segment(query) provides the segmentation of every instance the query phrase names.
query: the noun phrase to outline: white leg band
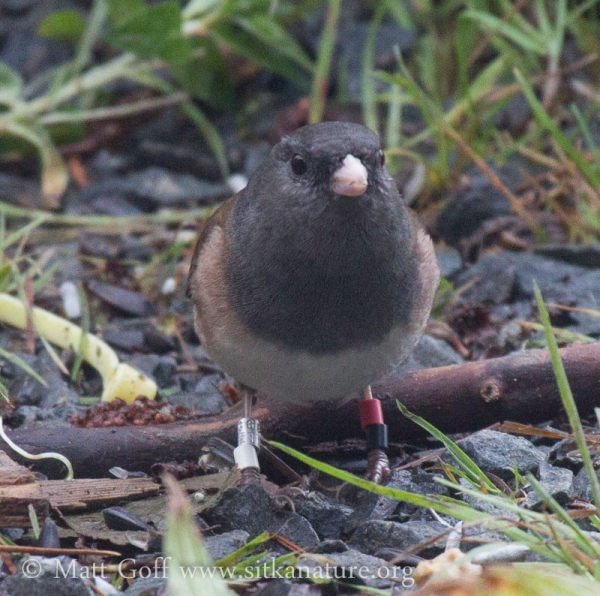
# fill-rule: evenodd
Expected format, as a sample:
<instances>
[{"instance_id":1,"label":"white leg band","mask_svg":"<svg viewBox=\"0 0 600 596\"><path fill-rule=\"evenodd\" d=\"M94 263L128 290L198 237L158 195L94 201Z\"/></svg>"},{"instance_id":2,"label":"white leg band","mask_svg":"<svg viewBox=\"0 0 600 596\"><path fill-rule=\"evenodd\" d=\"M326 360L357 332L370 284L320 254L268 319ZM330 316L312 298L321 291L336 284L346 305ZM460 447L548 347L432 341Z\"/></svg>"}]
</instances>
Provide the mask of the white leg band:
<instances>
[{"instance_id":1,"label":"white leg band","mask_svg":"<svg viewBox=\"0 0 600 596\"><path fill-rule=\"evenodd\" d=\"M259 466L258 459L255 447L250 444L242 444L234 449L234 460L240 470L247 468L253 468L260 469Z\"/></svg>"}]
</instances>

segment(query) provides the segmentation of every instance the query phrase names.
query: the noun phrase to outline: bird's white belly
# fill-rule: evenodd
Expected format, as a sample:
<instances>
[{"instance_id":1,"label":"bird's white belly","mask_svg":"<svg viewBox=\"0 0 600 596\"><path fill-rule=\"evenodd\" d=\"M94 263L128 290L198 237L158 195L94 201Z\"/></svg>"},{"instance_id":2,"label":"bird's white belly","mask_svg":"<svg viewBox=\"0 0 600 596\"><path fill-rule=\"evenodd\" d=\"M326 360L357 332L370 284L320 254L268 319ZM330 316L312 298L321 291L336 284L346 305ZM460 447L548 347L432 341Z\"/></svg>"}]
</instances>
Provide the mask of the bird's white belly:
<instances>
[{"instance_id":1,"label":"bird's white belly","mask_svg":"<svg viewBox=\"0 0 600 596\"><path fill-rule=\"evenodd\" d=\"M228 337L227 329L221 328L214 334L212 344L206 346L212 358L217 362L237 381L264 392L270 397L285 401L307 402L341 398L365 388L407 358L421 335L422 328L399 326L392 330L381 343L329 354L312 354L305 351L297 351L254 337L240 337L239 333L232 337Z\"/></svg>"}]
</instances>

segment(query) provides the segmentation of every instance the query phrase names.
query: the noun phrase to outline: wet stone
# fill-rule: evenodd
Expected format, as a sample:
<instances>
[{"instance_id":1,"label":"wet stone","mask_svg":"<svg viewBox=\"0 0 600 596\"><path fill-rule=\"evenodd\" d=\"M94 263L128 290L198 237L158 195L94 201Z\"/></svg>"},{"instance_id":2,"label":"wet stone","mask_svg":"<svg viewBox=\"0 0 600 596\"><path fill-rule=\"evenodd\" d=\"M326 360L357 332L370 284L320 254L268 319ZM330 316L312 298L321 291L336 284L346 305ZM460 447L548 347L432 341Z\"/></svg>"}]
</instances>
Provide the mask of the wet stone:
<instances>
[{"instance_id":1,"label":"wet stone","mask_svg":"<svg viewBox=\"0 0 600 596\"><path fill-rule=\"evenodd\" d=\"M241 530L234 530L214 536L207 536L203 540L206 547L212 560L217 561L225 557L243 546L247 543L249 536L248 532Z\"/></svg>"},{"instance_id":2,"label":"wet stone","mask_svg":"<svg viewBox=\"0 0 600 596\"><path fill-rule=\"evenodd\" d=\"M562 506L566 506L571 500L574 494L574 474L570 469L554 467L543 461L539 471L539 480L542 488ZM544 509L544 502L542 498L534 489L530 489L527 495L526 503L529 508L537 510Z\"/></svg>"},{"instance_id":3,"label":"wet stone","mask_svg":"<svg viewBox=\"0 0 600 596\"><path fill-rule=\"evenodd\" d=\"M10 386L11 396L17 405L38 406L42 408L49 408L61 404L77 405L79 401L79 394L73 390L63 376L50 356L45 351L36 356L29 354L16 354L23 360L45 380L47 388L20 368L14 369L16 374L15 380Z\"/></svg>"},{"instance_id":4,"label":"wet stone","mask_svg":"<svg viewBox=\"0 0 600 596\"><path fill-rule=\"evenodd\" d=\"M174 358L167 356L162 356L158 364L153 368L153 375L157 384L161 388L170 387L175 381L175 372L178 364Z\"/></svg>"},{"instance_id":5,"label":"wet stone","mask_svg":"<svg viewBox=\"0 0 600 596\"><path fill-rule=\"evenodd\" d=\"M353 512L352 508L327 498L320 493L312 492L304 498L295 499L294 504L296 512L306 518L315 529L321 539L338 539L343 528L349 519Z\"/></svg>"},{"instance_id":6,"label":"wet stone","mask_svg":"<svg viewBox=\"0 0 600 596\"><path fill-rule=\"evenodd\" d=\"M451 246L457 246L461 239L466 239L478 230L485 221L493 219L498 216L509 215L510 209L508 201L504 195L490 184L487 178L481 172L474 172L469 178L469 182L467 188L461 188L451 193L445 207L437 220L437 228L443 239ZM507 172L514 178L514 172L499 168L499 175L506 184L508 177Z\"/></svg>"},{"instance_id":7,"label":"wet stone","mask_svg":"<svg viewBox=\"0 0 600 596\"><path fill-rule=\"evenodd\" d=\"M593 502L593 497L590 482L587 474L585 469L581 467L581 470L576 474L574 479L573 484L574 495L580 498L588 501ZM595 471L599 479L600 481L600 471Z\"/></svg>"},{"instance_id":8,"label":"wet stone","mask_svg":"<svg viewBox=\"0 0 600 596\"><path fill-rule=\"evenodd\" d=\"M457 442L458 446L466 452L483 471L492 473L507 481L514 480L513 468L522 474L529 472L537 473L538 469L546 459L544 453L532 445L531 442L522 437L513 436L508 434L490 430L483 430Z\"/></svg>"},{"instance_id":9,"label":"wet stone","mask_svg":"<svg viewBox=\"0 0 600 596\"><path fill-rule=\"evenodd\" d=\"M464 359L445 341L426 334L420 340L406 362L405 362L394 369L393 374L401 375L412 371L464 363Z\"/></svg>"},{"instance_id":10,"label":"wet stone","mask_svg":"<svg viewBox=\"0 0 600 596\"><path fill-rule=\"evenodd\" d=\"M184 204L194 200L213 201L227 196L229 192L225 185L200 180L189 174L178 174L156 167L151 167L139 172L134 172L128 176L128 181L139 197L149 201L156 205L163 206L170 206Z\"/></svg>"},{"instance_id":11,"label":"wet stone","mask_svg":"<svg viewBox=\"0 0 600 596\"><path fill-rule=\"evenodd\" d=\"M41 529L40 534L38 541L38 546L46 548L60 548L60 540L57 526L52 520L48 518L44 523Z\"/></svg>"},{"instance_id":12,"label":"wet stone","mask_svg":"<svg viewBox=\"0 0 600 596\"><path fill-rule=\"evenodd\" d=\"M87 585L86 581L77 576L78 563L67 557L61 557L48 559L36 556L21 559L18 568L18 572L5 578L0 585L2 593L14 596L46 596L53 594L64 596L93 596L93 592ZM33 577L23 570L34 569L35 573L39 573L38 577ZM73 572L67 572L65 577L60 573L61 569L68 570L73 568Z\"/></svg>"},{"instance_id":13,"label":"wet stone","mask_svg":"<svg viewBox=\"0 0 600 596\"><path fill-rule=\"evenodd\" d=\"M380 520L369 520L358 527L347 544L365 553L373 554L382 548L392 548L403 551L429 540L448 529L438 522L412 521L402 523ZM436 556L442 552L445 546L444 538L419 552L419 555L428 558Z\"/></svg>"},{"instance_id":14,"label":"wet stone","mask_svg":"<svg viewBox=\"0 0 600 596\"><path fill-rule=\"evenodd\" d=\"M360 586L367 586L382 589L391 586L390 577L402 578L402 569L388 566L385 560L366 554L354 549L349 549L348 551L327 555L325 562L322 556L318 558L304 557L294 566L303 575L310 575L316 578L327 578L336 579L345 583Z\"/></svg>"},{"instance_id":15,"label":"wet stone","mask_svg":"<svg viewBox=\"0 0 600 596\"><path fill-rule=\"evenodd\" d=\"M582 468L582 460L577 447L576 443L574 439L568 438L557 442L553 445L549 453L548 458L550 462L560 467L567 468L576 473Z\"/></svg>"},{"instance_id":16,"label":"wet stone","mask_svg":"<svg viewBox=\"0 0 600 596\"><path fill-rule=\"evenodd\" d=\"M202 516L209 524L218 526L225 531L237 529L246 531L252 538L263 532L269 524L272 515L271 508L271 497L261 484L247 484L226 489L221 496L217 504L204 512Z\"/></svg>"},{"instance_id":17,"label":"wet stone","mask_svg":"<svg viewBox=\"0 0 600 596\"><path fill-rule=\"evenodd\" d=\"M166 579L159 577L148 577L146 578L140 578L134 581L135 582L122 593L127 596L167 596L166 587Z\"/></svg>"},{"instance_id":18,"label":"wet stone","mask_svg":"<svg viewBox=\"0 0 600 596\"><path fill-rule=\"evenodd\" d=\"M172 405L177 406L181 405L186 407L193 411L206 415L220 414L225 409L226 405L223 398L213 386L211 391L197 391L193 390L183 391L178 391L170 395L168 399Z\"/></svg>"},{"instance_id":19,"label":"wet stone","mask_svg":"<svg viewBox=\"0 0 600 596\"><path fill-rule=\"evenodd\" d=\"M212 525L217 525L225 531L240 529L246 531L252 539L264 531L274 532L304 548L310 548L319 543L319 537L308 521L303 517L295 513L287 511L273 511L271 504L271 496L261 484L249 484L232 487L224 491L216 504L202 514L203 519Z\"/></svg>"},{"instance_id":20,"label":"wet stone","mask_svg":"<svg viewBox=\"0 0 600 596\"><path fill-rule=\"evenodd\" d=\"M533 248L534 253L570 264L590 268L600 268L600 243L588 244L560 243L562 244L541 244Z\"/></svg>"},{"instance_id":21,"label":"wet stone","mask_svg":"<svg viewBox=\"0 0 600 596\"><path fill-rule=\"evenodd\" d=\"M105 508L102 512L103 518L106 525L109 529L119 531L145 531L149 530L149 526L138 516L131 513L124 508L119 506L112 506L114 507Z\"/></svg>"}]
</instances>

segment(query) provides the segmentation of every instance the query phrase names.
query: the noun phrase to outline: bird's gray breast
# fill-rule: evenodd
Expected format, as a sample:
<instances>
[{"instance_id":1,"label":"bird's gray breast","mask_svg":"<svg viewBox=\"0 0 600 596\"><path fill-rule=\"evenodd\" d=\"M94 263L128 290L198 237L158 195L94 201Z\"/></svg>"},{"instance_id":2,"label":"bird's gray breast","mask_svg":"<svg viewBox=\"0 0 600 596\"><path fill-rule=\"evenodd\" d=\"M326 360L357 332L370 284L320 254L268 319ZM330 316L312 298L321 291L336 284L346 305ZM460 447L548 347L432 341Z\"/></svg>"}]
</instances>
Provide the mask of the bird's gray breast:
<instances>
[{"instance_id":1,"label":"bird's gray breast","mask_svg":"<svg viewBox=\"0 0 600 596\"><path fill-rule=\"evenodd\" d=\"M418 276L416 259L411 253L411 231L407 225L396 228L388 224L378 232L377 225L353 234L351 230L330 230L328 235L319 234L313 241L306 239L300 242L293 238L264 238L261 245L244 244L233 248L238 251L236 258L229 259L228 273L231 302L243 322L261 338L292 349L316 354L331 353L382 342L396 326L408 323L415 296L415 282Z\"/></svg>"}]
</instances>

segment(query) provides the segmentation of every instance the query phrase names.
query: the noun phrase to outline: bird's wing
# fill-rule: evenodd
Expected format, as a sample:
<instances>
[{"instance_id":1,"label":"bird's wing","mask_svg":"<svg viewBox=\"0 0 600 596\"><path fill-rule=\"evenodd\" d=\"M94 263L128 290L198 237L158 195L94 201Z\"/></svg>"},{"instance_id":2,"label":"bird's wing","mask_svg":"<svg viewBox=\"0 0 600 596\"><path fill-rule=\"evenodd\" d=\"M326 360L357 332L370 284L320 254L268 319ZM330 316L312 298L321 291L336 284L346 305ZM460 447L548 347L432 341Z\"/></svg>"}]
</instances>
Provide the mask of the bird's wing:
<instances>
[{"instance_id":1,"label":"bird's wing","mask_svg":"<svg viewBox=\"0 0 600 596\"><path fill-rule=\"evenodd\" d=\"M186 293L191 299L191 291L190 284L196 270L200 254L205 243L215 227L219 227L224 228L231 212L236 203L239 193L237 193L226 201L212 214L207 218L202 221L199 227L198 238L194 251L191 262Z\"/></svg>"}]
</instances>

